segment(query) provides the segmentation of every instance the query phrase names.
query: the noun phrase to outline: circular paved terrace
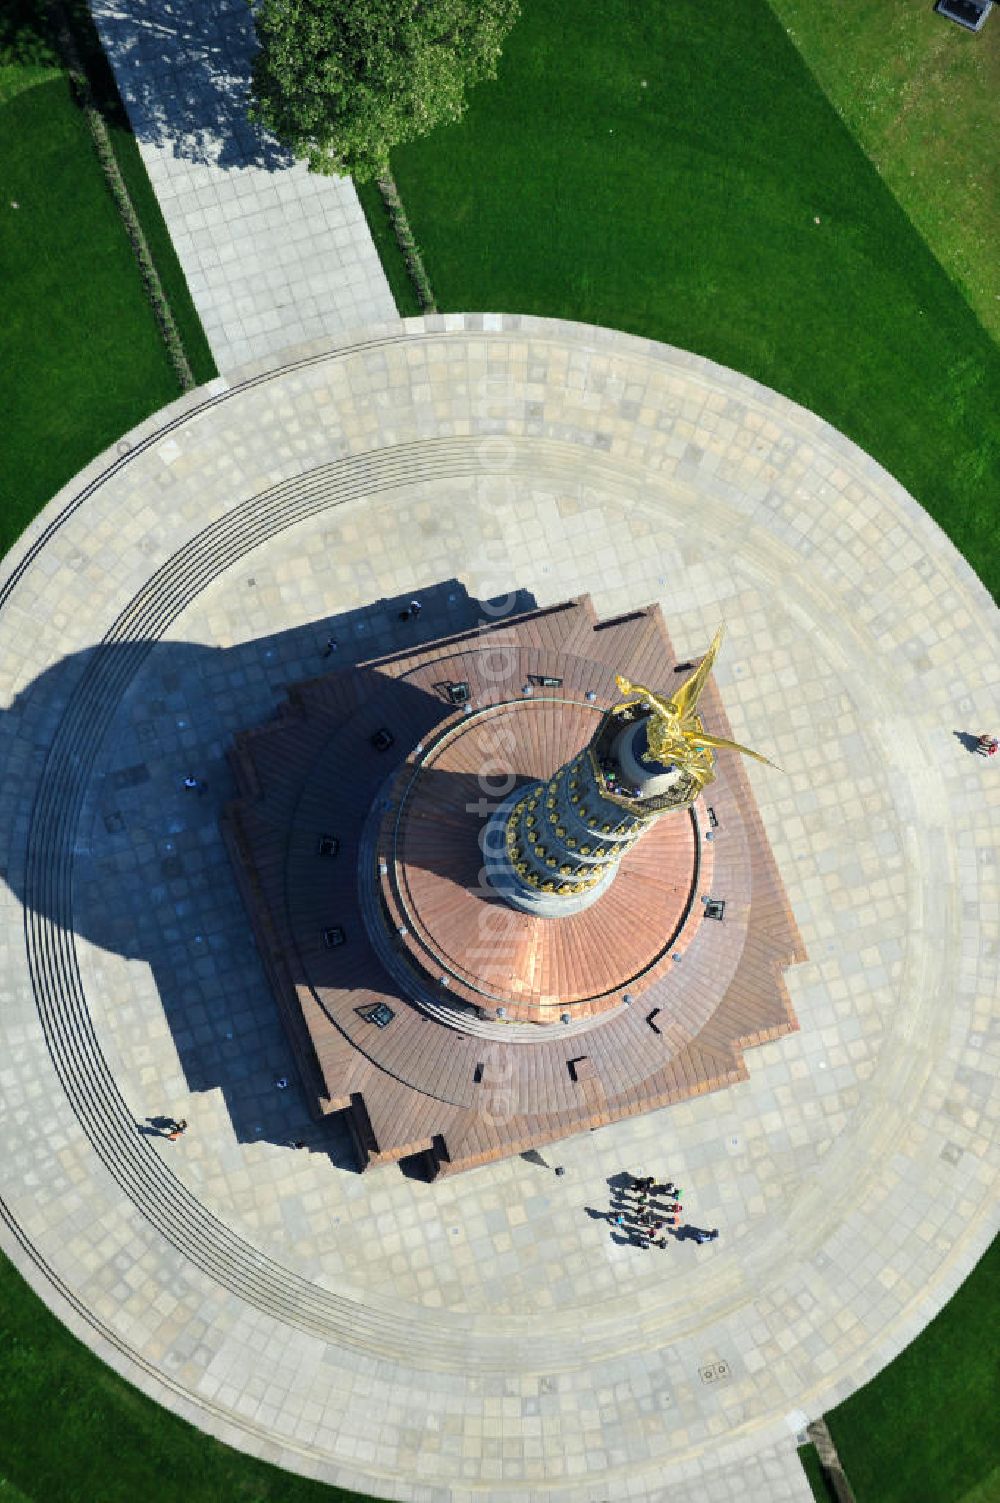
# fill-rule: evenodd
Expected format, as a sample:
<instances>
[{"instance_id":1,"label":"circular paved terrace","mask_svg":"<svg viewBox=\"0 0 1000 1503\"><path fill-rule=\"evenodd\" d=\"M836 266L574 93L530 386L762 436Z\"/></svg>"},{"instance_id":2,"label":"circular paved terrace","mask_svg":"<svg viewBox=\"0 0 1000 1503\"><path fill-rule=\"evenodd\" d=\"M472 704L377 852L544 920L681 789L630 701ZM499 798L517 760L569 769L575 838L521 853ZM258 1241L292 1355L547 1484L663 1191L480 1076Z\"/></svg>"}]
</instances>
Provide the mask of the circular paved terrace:
<instances>
[{"instance_id":1,"label":"circular paved terrace","mask_svg":"<svg viewBox=\"0 0 1000 1503\"><path fill-rule=\"evenodd\" d=\"M793 1432L868 1378L908 1342L958 1286L993 1232L998 771L959 742L996 717L996 613L971 571L915 503L876 464L816 418L740 376L673 349L607 331L525 318L475 315L374 328L339 350L296 350L286 365L191 394L131 434L55 498L8 559L0 616L3 837L3 1245L38 1292L79 1335L140 1388L227 1441L287 1466L380 1496L438 1503L807 1498ZM331 631L343 661L474 624L484 599L515 591L543 606L589 591L602 618L660 599L679 651L700 652L722 618L729 635L716 675L736 735L783 768L749 770L810 960L787 973L801 1031L752 1052L748 1083L565 1142L544 1155L564 1176L517 1158L430 1186L388 1169L358 1177L334 1128L311 1125L297 1090L273 1086L292 1066L218 834L217 810L231 791L223 753L234 731L270 713L286 683L320 671ZM610 1237L608 1179L624 1168L677 1178L693 1223L722 1228L718 1243L641 1252ZM188 1117L191 1128L176 1144L139 1130L158 1112ZM418 623L398 622L398 604L418 592L425 605ZM210 784L202 797L179 787L191 770Z\"/></svg>"}]
</instances>

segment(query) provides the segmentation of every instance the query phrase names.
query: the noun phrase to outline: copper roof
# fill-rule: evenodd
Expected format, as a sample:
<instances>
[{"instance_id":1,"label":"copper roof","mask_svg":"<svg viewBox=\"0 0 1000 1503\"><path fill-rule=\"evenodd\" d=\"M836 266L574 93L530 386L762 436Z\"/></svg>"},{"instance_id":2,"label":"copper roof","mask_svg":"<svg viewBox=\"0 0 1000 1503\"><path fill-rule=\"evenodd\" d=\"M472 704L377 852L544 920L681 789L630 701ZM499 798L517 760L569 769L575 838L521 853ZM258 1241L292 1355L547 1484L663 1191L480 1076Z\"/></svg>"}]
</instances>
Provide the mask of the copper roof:
<instances>
[{"instance_id":1,"label":"copper roof","mask_svg":"<svg viewBox=\"0 0 1000 1503\"><path fill-rule=\"evenodd\" d=\"M539 919L499 904L479 883L478 832L496 800L481 779L490 758L518 782L547 775L582 745L615 695L613 672L623 668L648 682L670 683L676 662L658 607L598 624L587 597L490 628L329 674L295 687L279 720L239 735L231 757L241 796L225 812L223 825L263 956L307 1086L320 1111L347 1110L363 1164L426 1152L441 1173L460 1169L744 1078L743 1048L796 1027L781 971L805 956L740 758L721 753L717 776L693 811L661 818L629 853L607 894L573 918ZM721 736L732 734L712 682L700 702L706 726ZM472 713L449 703L446 684L468 683ZM708 896L726 901L722 922L705 917ZM530 675L563 680L523 696ZM335 857L319 854L323 835L340 841ZM371 1016L380 1003L393 1014L383 1028ZM381 752L372 743L381 729L395 739ZM503 648L503 675L488 654Z\"/></svg>"},{"instance_id":2,"label":"copper roof","mask_svg":"<svg viewBox=\"0 0 1000 1503\"><path fill-rule=\"evenodd\" d=\"M565 655L560 661L564 683L557 693L490 706L443 728L439 744L408 760L395 782L391 808L384 814L379 849L387 869L381 879L384 901L394 924L406 926L404 944L417 964L446 976L452 993L489 1010L502 1003L508 1017L552 1021L567 1007L574 1017L619 1006L624 991L636 997L666 964L698 897L698 882L711 882L712 848L698 839L697 816L658 820L625 858L609 891L592 908L556 921L519 912L500 900L484 880L479 839L488 817L502 800L486 796L499 780L489 772L506 766L505 789L547 776L588 742L599 721L600 710L587 704L576 685L594 675L592 663Z\"/></svg>"}]
</instances>

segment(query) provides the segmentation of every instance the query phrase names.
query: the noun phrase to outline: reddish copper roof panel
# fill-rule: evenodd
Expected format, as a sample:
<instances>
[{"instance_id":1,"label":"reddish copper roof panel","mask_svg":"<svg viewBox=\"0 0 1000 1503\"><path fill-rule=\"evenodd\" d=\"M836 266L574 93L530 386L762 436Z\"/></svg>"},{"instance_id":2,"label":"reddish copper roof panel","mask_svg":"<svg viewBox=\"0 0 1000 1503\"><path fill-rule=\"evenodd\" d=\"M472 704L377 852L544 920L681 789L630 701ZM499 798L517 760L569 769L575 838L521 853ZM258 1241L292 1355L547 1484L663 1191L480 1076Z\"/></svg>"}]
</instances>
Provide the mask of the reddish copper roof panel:
<instances>
[{"instance_id":1,"label":"reddish copper roof panel","mask_svg":"<svg viewBox=\"0 0 1000 1503\"><path fill-rule=\"evenodd\" d=\"M429 1148L440 1172L449 1172L744 1077L740 1048L796 1027L780 972L804 954L742 765L736 755L720 755L716 779L693 814L664 816L629 853L605 896L572 918L541 920L499 904L479 887L478 832L486 815L473 812L489 757L500 746L516 782L545 777L589 738L601 709L616 698L613 670L669 688L676 660L658 607L600 626L587 598L310 680L293 689L289 711L238 738L231 757L241 796L225 813L226 838L305 1081L321 1110L346 1102L359 1152L381 1162ZM576 1027L488 1024L504 987L514 1017L550 1019L568 1011ZM709 684L700 706L708 729L731 736L716 688ZM473 712L468 716L448 703L443 684L468 681ZM726 900L723 922L705 919L700 899L708 894ZM380 1029L358 1010L386 1003L394 1016ZM386 755L372 749L371 736L384 725L396 739ZM340 839L335 859L318 856L320 833ZM531 674L563 679L521 696ZM328 927L342 927L345 943L329 948L322 935ZM377 849L388 867L380 889L374 869ZM475 1032L476 1012L487 1019L487 1037ZM405 918L412 932L401 940L393 926ZM436 968L448 970L449 986L441 989ZM633 1006L620 1005L627 977ZM372 924L385 936L374 946Z\"/></svg>"}]
</instances>

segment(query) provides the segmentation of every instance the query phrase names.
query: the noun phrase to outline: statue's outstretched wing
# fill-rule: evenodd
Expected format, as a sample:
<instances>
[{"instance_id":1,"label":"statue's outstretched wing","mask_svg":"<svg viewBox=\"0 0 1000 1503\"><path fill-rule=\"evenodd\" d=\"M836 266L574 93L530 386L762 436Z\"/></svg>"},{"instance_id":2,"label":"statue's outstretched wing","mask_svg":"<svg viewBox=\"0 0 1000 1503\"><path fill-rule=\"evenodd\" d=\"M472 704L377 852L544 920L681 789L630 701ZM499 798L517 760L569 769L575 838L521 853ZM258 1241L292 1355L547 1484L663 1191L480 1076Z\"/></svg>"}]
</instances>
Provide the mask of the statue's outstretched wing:
<instances>
[{"instance_id":1,"label":"statue's outstretched wing","mask_svg":"<svg viewBox=\"0 0 1000 1503\"><path fill-rule=\"evenodd\" d=\"M691 745L735 750L764 764L777 768L777 765L764 756L739 743L726 738L718 737L700 731L685 733L685 737Z\"/></svg>"},{"instance_id":2,"label":"statue's outstretched wing","mask_svg":"<svg viewBox=\"0 0 1000 1503\"><path fill-rule=\"evenodd\" d=\"M672 703L682 722L694 711L711 671L723 639L725 625L720 625L704 658L698 667L673 696Z\"/></svg>"}]
</instances>

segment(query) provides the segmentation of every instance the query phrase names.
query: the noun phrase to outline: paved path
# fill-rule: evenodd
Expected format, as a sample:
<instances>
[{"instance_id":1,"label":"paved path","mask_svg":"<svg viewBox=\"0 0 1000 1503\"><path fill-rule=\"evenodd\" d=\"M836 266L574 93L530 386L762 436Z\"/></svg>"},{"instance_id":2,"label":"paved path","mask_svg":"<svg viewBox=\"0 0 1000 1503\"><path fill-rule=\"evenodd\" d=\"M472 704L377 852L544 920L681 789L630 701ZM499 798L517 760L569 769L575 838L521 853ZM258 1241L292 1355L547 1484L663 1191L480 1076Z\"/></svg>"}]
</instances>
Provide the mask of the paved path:
<instances>
[{"instance_id":1,"label":"paved path","mask_svg":"<svg viewBox=\"0 0 1000 1503\"><path fill-rule=\"evenodd\" d=\"M272 356L295 341L332 336L396 316L396 308L351 179L311 175L246 122L245 100L254 41L250 6L243 0L93 0L92 11L124 100L148 172L219 370L227 374L246 360Z\"/></svg>"},{"instance_id":2,"label":"paved path","mask_svg":"<svg viewBox=\"0 0 1000 1503\"><path fill-rule=\"evenodd\" d=\"M998 768L964 750L955 733L989 726L997 705L997 616L971 571L909 497L869 459L815 418L748 380L689 355L623 335L535 319L454 316L372 329L358 342L191 394L146 423L59 494L16 548L0 598L1 940L6 987L0 1022L3 1247L69 1325L148 1393L231 1443L342 1485L420 1503L805 1502L793 1434L889 1361L957 1287L991 1237L995 1180ZM589 590L602 618L660 598L679 652L701 650L723 617L729 632L718 675L735 734L781 766L748 768L810 960L788 974L801 1032L752 1052L749 1083L566 1142L535 1163L511 1160L429 1187L391 1170L356 1176L339 1137L311 1127L296 1089L274 1089L291 1064L218 835L216 812L231 790L223 754L233 730L269 715L287 681L323 668L322 647L332 630L345 658L480 619L482 600L516 589L544 604ZM678 1177L693 1222L722 1228L718 1243L645 1252L616 1245L605 1222L610 1178L623 1168ZM187 1116L191 1130L175 1144L136 1129L157 1112ZM426 606L415 629L397 621L397 602L418 593ZM189 770L210 783L203 797L179 787Z\"/></svg>"}]
</instances>

